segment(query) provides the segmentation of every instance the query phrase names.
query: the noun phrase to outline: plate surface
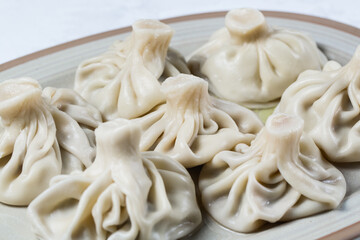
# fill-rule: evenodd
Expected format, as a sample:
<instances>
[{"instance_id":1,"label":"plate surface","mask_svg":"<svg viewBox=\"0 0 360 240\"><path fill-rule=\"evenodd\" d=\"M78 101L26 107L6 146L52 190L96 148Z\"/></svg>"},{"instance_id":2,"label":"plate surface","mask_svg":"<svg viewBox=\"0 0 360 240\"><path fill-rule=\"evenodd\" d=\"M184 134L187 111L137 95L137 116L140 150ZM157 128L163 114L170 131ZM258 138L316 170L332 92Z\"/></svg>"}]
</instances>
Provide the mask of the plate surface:
<instances>
[{"instance_id":1,"label":"plate surface","mask_svg":"<svg viewBox=\"0 0 360 240\"><path fill-rule=\"evenodd\" d=\"M204 213L204 220L200 229L187 239L204 239L209 240L218 239L311 239L324 237L324 239L337 239L352 238L360 235L360 163L340 164L336 165L343 173L348 183L346 197L337 209L310 217L281 224L277 224L258 232L249 234L240 234L227 230L218 224ZM72 87L75 71L80 62L87 58L95 56L103 52L116 40L125 38L132 29L128 27L91 36L34 53L7 63L0 65L0 81L23 76L28 76L39 80L43 87L47 86L62 87ZM360 29L325 19L304 15L280 12L263 11L269 24L290 28L308 33L318 44L328 57L344 64L350 59L360 41ZM163 20L176 31L170 45L186 56L205 42L215 30L223 27L225 12L211 13L192 15ZM36 239L31 231L31 227L26 215L26 208L8 206L0 203L0 239L25 240Z\"/></svg>"}]
</instances>

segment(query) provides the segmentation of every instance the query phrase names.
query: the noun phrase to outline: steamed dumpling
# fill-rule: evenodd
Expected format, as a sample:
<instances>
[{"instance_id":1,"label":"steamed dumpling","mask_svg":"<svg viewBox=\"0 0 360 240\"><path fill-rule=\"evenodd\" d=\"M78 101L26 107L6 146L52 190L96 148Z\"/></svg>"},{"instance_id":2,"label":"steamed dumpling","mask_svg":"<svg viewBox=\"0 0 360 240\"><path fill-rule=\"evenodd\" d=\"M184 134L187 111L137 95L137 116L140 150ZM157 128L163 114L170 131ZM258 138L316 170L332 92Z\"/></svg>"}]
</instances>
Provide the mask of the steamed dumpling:
<instances>
[{"instance_id":1,"label":"steamed dumpling","mask_svg":"<svg viewBox=\"0 0 360 240\"><path fill-rule=\"evenodd\" d=\"M257 132L262 128L262 124L256 114L249 110L236 104L212 98L208 95L208 85L206 81L200 78L191 75L181 74L177 76L169 78L162 83L162 90L166 97L166 103L160 106L152 112L139 119L135 119L142 127L143 132L140 147L141 151L152 150L161 152L173 158L178 161L186 167L192 167L200 165L212 159L214 155L223 150L228 150L233 149L238 143L249 143L254 137Z\"/></svg>"},{"instance_id":2,"label":"steamed dumpling","mask_svg":"<svg viewBox=\"0 0 360 240\"><path fill-rule=\"evenodd\" d=\"M97 143L97 156L92 166L83 172L70 175L57 177L50 188L44 192L29 205L28 212L36 235L41 239L110 239L120 239L124 240L135 239L178 239L192 232L201 223L201 214L196 201L194 184L189 174L181 164L165 156L155 152L140 153L139 148L140 128L130 120L119 119L102 124L95 132Z\"/></svg>"},{"instance_id":3,"label":"steamed dumpling","mask_svg":"<svg viewBox=\"0 0 360 240\"><path fill-rule=\"evenodd\" d=\"M42 96L42 90L37 81L29 78L21 78L17 79L13 79L0 83L0 176L0 202L12 205L26 205L30 203L32 199L48 187L51 178L61 173L68 173L77 170L82 170L91 165L94 157L94 148L90 143L90 141L76 120L72 119L67 113L59 110L50 104L50 100ZM84 109L87 107L81 107L78 109Z\"/></svg>"},{"instance_id":4,"label":"steamed dumpling","mask_svg":"<svg viewBox=\"0 0 360 240\"><path fill-rule=\"evenodd\" d=\"M1 121L0 132L0 202L12 205L26 205L41 192L47 188L50 180L54 176L60 174L62 165L59 146L56 137L56 128L54 120L48 107L41 97L41 89L37 82L31 79L23 78L13 79L0 83L0 117Z\"/></svg>"},{"instance_id":5,"label":"steamed dumpling","mask_svg":"<svg viewBox=\"0 0 360 240\"><path fill-rule=\"evenodd\" d=\"M221 98L254 108L270 107L276 104L284 90L293 82L297 79L298 75L305 70L312 69L320 70L326 59L317 47L315 42L304 34L291 30L267 25L264 16L260 11L253 9L236 9L229 11L225 18L225 23L226 27L217 31L206 44L199 49L195 51L189 61L189 66L192 72L209 80L210 91Z\"/></svg>"},{"instance_id":6,"label":"steamed dumpling","mask_svg":"<svg viewBox=\"0 0 360 240\"><path fill-rule=\"evenodd\" d=\"M133 26L133 30L130 36L124 41L116 42L109 51L97 57L84 61L77 69L74 88L78 92L88 101L100 110L105 120L109 120L117 118L134 118L145 114L154 107L164 101L164 97L160 90L160 83L158 81L165 69L167 75L176 74L187 69L181 59L175 60L179 54L175 51L171 50L169 56L167 56L168 47L174 31L167 25L155 20L139 20Z\"/></svg>"},{"instance_id":7,"label":"steamed dumpling","mask_svg":"<svg viewBox=\"0 0 360 240\"><path fill-rule=\"evenodd\" d=\"M323 71L306 71L299 76L298 80L285 91L283 96L276 111L297 115L305 120L305 130L313 138L315 142L331 161L340 162L360 162L360 139L359 135L360 129L360 59L360 47L358 47L353 57L349 63L342 68L338 63L331 61L326 64Z\"/></svg>"},{"instance_id":8,"label":"steamed dumpling","mask_svg":"<svg viewBox=\"0 0 360 240\"><path fill-rule=\"evenodd\" d=\"M274 114L268 119L266 125L249 147L239 152L224 151L216 155L213 160L204 166L199 176L199 186L204 206L213 218L226 227L238 232L249 232L257 229L266 222L286 221L304 217L337 207L345 195L346 189L346 184L342 173L324 159L312 139L303 133L303 122L301 118L283 114Z\"/></svg>"}]
</instances>

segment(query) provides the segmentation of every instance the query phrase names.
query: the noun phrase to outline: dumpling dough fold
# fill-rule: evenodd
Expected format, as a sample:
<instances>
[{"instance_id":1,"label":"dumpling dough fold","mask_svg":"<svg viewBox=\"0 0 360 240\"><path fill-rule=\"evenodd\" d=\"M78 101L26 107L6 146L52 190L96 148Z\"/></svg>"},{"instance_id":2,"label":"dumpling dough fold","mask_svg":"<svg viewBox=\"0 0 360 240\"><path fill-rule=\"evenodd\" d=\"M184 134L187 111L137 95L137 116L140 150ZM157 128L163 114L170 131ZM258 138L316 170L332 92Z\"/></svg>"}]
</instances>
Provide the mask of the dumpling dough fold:
<instances>
[{"instance_id":1,"label":"dumpling dough fold","mask_svg":"<svg viewBox=\"0 0 360 240\"><path fill-rule=\"evenodd\" d=\"M140 128L130 120L119 119L102 124L95 131L97 143L97 155L94 164L83 172L55 178L51 187L43 193L30 204L28 212L36 234L42 239L98 239L178 239L188 234L196 228L201 222L201 214L196 201L195 188L191 178L186 169L177 162L165 156L155 152L140 153L139 148Z\"/></svg>"},{"instance_id":2,"label":"dumpling dough fold","mask_svg":"<svg viewBox=\"0 0 360 240\"><path fill-rule=\"evenodd\" d=\"M342 173L324 159L312 139L303 133L303 122L300 118L284 114L274 114L268 119L266 125L249 147L239 152L224 151L216 155L213 160L204 166L199 176L199 186L204 206L213 218L226 227L238 232L248 232L256 230L266 222L286 221L312 215L330 209L336 208L344 197L346 190L346 184Z\"/></svg>"},{"instance_id":3,"label":"dumpling dough fold","mask_svg":"<svg viewBox=\"0 0 360 240\"><path fill-rule=\"evenodd\" d=\"M180 54L174 51L170 51L169 61L166 61L169 44L173 34L173 30L167 25L156 20L140 20L134 23L131 35L124 41L115 42L109 51L97 57L84 61L77 69L74 88L78 92L88 101L100 110L105 120L109 120L121 117L130 119L144 115L154 107L164 101L164 95L161 93L159 80L166 66L166 75L179 74L177 66L181 69L187 69L184 65L181 60L177 61L174 59Z\"/></svg>"},{"instance_id":4,"label":"dumpling dough fold","mask_svg":"<svg viewBox=\"0 0 360 240\"><path fill-rule=\"evenodd\" d=\"M63 165L62 168L62 174L69 173L75 170L83 170L91 165L96 155L94 131L102 121L101 113L93 106L83 99L78 93L71 89L47 87L42 91L42 96L48 104L56 108L49 108L56 124L57 131L56 135L61 151Z\"/></svg>"},{"instance_id":5,"label":"dumpling dough fold","mask_svg":"<svg viewBox=\"0 0 360 240\"><path fill-rule=\"evenodd\" d=\"M333 61L328 62L324 67L323 71L306 71L299 76L298 80L285 91L279 104L276 111L295 115L304 119L305 125L305 130L314 140L317 145L326 155L329 160L336 162L360 162L360 120L359 122L360 113L360 47L358 47L353 57L348 64L342 67L337 63Z\"/></svg>"},{"instance_id":6,"label":"dumpling dough fold","mask_svg":"<svg viewBox=\"0 0 360 240\"><path fill-rule=\"evenodd\" d=\"M209 80L210 91L221 98L253 108L262 108L276 105L283 92L290 84L294 82L300 73L308 69L320 70L327 58L320 52L313 40L304 34L293 30L270 26L266 22L262 13L256 9L243 9L235 9L228 12L225 18L225 27L215 32L207 43L190 55L189 67L194 74Z\"/></svg>"},{"instance_id":7,"label":"dumpling dough fold","mask_svg":"<svg viewBox=\"0 0 360 240\"><path fill-rule=\"evenodd\" d=\"M54 176L60 174L62 165L59 146L56 137L56 128L54 120L48 107L44 102L41 96L41 88L35 80L24 78L19 78L5 81L0 84L0 117L1 121L0 132L0 202L12 205L26 205L41 192L48 187L50 179Z\"/></svg>"},{"instance_id":8,"label":"dumpling dough fold","mask_svg":"<svg viewBox=\"0 0 360 240\"><path fill-rule=\"evenodd\" d=\"M249 143L263 126L260 119L251 111L236 104L216 99L209 96L208 91L208 83L204 80L195 76L184 74L180 74L164 81L161 88L166 97L166 103L160 106L150 113L141 118L135 119L141 126L143 131L141 139L140 148L142 151L151 150L161 152L173 158L178 161L186 167L192 167L200 165L212 159L214 155L223 150L229 150L235 148L236 145L242 143Z\"/></svg>"},{"instance_id":9,"label":"dumpling dough fold","mask_svg":"<svg viewBox=\"0 0 360 240\"><path fill-rule=\"evenodd\" d=\"M94 158L94 145L76 120L66 113L68 109L59 110L51 100L52 96L47 96L48 91L42 92L41 87L36 80L28 78L20 78L4 81L0 85L0 202L12 205L27 205L40 193L48 187L51 178L61 173L69 173L76 170L82 170L91 165ZM76 106L79 102L70 103L68 99L58 96L61 102L66 105L86 111L89 106ZM70 97L81 98L78 94L71 90L74 95ZM89 120L96 124L93 118L89 116ZM89 129L89 136L93 130ZM99 112L94 110L99 117ZM82 115L79 110L78 116Z\"/></svg>"}]
</instances>

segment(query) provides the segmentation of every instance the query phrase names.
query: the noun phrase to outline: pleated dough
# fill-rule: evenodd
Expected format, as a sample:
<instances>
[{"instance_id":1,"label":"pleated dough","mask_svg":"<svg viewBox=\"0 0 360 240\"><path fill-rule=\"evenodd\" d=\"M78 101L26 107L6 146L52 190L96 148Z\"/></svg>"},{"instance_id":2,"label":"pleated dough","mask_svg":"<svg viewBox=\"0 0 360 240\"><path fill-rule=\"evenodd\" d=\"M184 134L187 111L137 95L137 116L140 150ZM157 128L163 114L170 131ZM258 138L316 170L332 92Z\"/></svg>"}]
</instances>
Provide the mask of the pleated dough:
<instances>
[{"instance_id":1,"label":"pleated dough","mask_svg":"<svg viewBox=\"0 0 360 240\"><path fill-rule=\"evenodd\" d=\"M124 41L115 42L109 51L97 57L84 61L77 69L74 88L77 92L101 111L105 120L109 120L121 117L131 119L145 114L157 105L164 101L164 97L160 90L160 85L159 80L163 72L167 75L173 75L177 74L181 71L189 71L177 51L171 50L167 56L168 47L174 31L168 26L156 20L140 20L134 23L131 35Z\"/></svg>"},{"instance_id":2,"label":"pleated dough","mask_svg":"<svg viewBox=\"0 0 360 240\"><path fill-rule=\"evenodd\" d=\"M178 161L186 167L192 167L200 165L212 159L214 155L223 150L229 150L234 148L237 144L244 143L248 144L255 136L255 135L263 126L260 119L251 111L236 104L212 98L208 95L208 85L206 81L193 75L180 74L175 77L171 77L165 80L162 85L162 90L166 97L166 103L160 106L152 112L141 118L135 119L142 127L143 135L142 133L140 148L142 151L151 150L161 152L173 158Z\"/></svg>"},{"instance_id":3,"label":"pleated dough","mask_svg":"<svg viewBox=\"0 0 360 240\"><path fill-rule=\"evenodd\" d=\"M177 239L188 234L196 228L201 222L201 214L196 201L195 188L191 178L186 169L177 162L161 154L154 152L140 153L139 149L140 127L129 120L119 119L102 124L95 132L97 143L97 155L94 164L83 172L55 178L51 187L43 193L30 204L28 211L36 235L41 239L120 239L124 240L133 239Z\"/></svg>"},{"instance_id":4,"label":"pleated dough","mask_svg":"<svg viewBox=\"0 0 360 240\"><path fill-rule=\"evenodd\" d=\"M95 146L95 138L94 131L102 121L101 113L97 109L82 98L78 93L71 89L46 87L41 94L45 100L57 109L51 108L50 110L55 122L57 130L56 136L60 147L63 165L62 168L62 173L69 173L75 170L83 170L91 165L96 155Z\"/></svg>"},{"instance_id":5,"label":"pleated dough","mask_svg":"<svg viewBox=\"0 0 360 240\"><path fill-rule=\"evenodd\" d=\"M41 192L48 187L50 179L54 176L60 174L62 166L60 152L56 137L56 128L54 120L47 106L43 101L41 97L41 89L37 82L31 79L23 78L13 79L0 83L0 115L1 119L0 136L0 202L12 205L26 205Z\"/></svg>"},{"instance_id":6,"label":"pleated dough","mask_svg":"<svg viewBox=\"0 0 360 240\"><path fill-rule=\"evenodd\" d=\"M194 74L209 80L210 91L219 97L228 100L253 108L261 108L274 106L278 101L282 93L291 83L295 81L299 74L305 70L310 69L320 70L326 59L317 47L315 42L305 34L295 31L267 25L263 15L258 9L232 9L225 17L225 27L215 32L209 41L193 53L189 61L189 67Z\"/></svg>"},{"instance_id":7,"label":"pleated dough","mask_svg":"<svg viewBox=\"0 0 360 240\"><path fill-rule=\"evenodd\" d=\"M52 105L50 98L42 97L43 92L37 81L29 78L20 78L5 81L0 84L0 116L1 120L0 129L0 202L12 205L26 205L30 203L32 199L48 187L51 178L61 173L68 173L77 170L81 170L91 165L94 155L94 149L84 131L79 125L77 121L73 119L67 114L68 110L60 111ZM78 109L85 110L88 106L79 106ZM63 103L67 102L71 105L68 100L61 98ZM75 109L77 103L71 104ZM78 96L75 92L71 97ZM78 116L82 115L79 110Z\"/></svg>"},{"instance_id":8,"label":"pleated dough","mask_svg":"<svg viewBox=\"0 0 360 240\"><path fill-rule=\"evenodd\" d=\"M226 227L238 232L248 232L256 230L266 222L286 221L304 217L337 207L345 195L346 189L346 184L342 173L324 159L312 139L303 133L303 122L300 118L284 114L276 114L269 117L266 125L249 147L239 152L224 151L216 155L213 160L204 166L199 176L199 186L204 206L213 218Z\"/></svg>"},{"instance_id":9,"label":"pleated dough","mask_svg":"<svg viewBox=\"0 0 360 240\"><path fill-rule=\"evenodd\" d=\"M283 96L276 111L297 115L305 120L305 131L308 132L320 149L325 153L329 160L336 162L360 162L360 140L359 136L360 130L360 87L360 47L358 47L353 57L348 64L342 67L337 63L333 61L327 63L324 67L324 71L306 71L299 76L298 80L285 91Z\"/></svg>"}]
</instances>

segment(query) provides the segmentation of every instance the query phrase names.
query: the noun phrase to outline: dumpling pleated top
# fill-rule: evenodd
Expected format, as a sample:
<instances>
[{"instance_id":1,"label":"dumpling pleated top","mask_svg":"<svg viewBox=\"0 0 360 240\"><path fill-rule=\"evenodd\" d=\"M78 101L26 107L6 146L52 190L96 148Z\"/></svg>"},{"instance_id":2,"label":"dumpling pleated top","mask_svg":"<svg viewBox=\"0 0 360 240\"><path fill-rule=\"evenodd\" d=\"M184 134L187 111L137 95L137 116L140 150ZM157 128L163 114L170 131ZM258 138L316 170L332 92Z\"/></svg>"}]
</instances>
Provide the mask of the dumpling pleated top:
<instances>
[{"instance_id":1,"label":"dumpling pleated top","mask_svg":"<svg viewBox=\"0 0 360 240\"><path fill-rule=\"evenodd\" d=\"M360 57L360 47L358 47L353 57L348 64L342 67L337 63L333 61L328 62L324 67L323 71L306 71L301 74L296 82L289 87L284 93L276 111L295 115L301 117L305 123L305 131L308 132L320 149L325 153L329 160L336 162L360 162Z\"/></svg>"},{"instance_id":2,"label":"dumpling pleated top","mask_svg":"<svg viewBox=\"0 0 360 240\"><path fill-rule=\"evenodd\" d=\"M228 12L225 18L225 27L215 32L208 42L193 53L189 61L189 67L194 74L205 78L209 80L210 91L218 97L253 108L261 108L273 106L278 102L284 90L293 83L301 72L308 69L320 70L327 58L321 53L312 39L304 34L293 30L271 26L267 24L262 13L258 10L244 8L246 9L235 9Z\"/></svg>"},{"instance_id":3,"label":"dumpling pleated top","mask_svg":"<svg viewBox=\"0 0 360 240\"><path fill-rule=\"evenodd\" d=\"M201 214L196 200L194 184L189 174L181 164L157 152L139 152L140 129L137 124L124 119L118 119L100 125L95 131L97 146L97 153L94 163L84 171L54 178L52 185L29 205L28 212L36 235L41 239L63 240L72 239L94 239L98 240L107 239L111 240L150 239L178 239L191 233L201 222Z\"/></svg>"},{"instance_id":4,"label":"dumpling pleated top","mask_svg":"<svg viewBox=\"0 0 360 240\"><path fill-rule=\"evenodd\" d=\"M81 171L91 165L95 157L95 150L93 136L93 131L102 120L100 112L90 105L73 90L47 88L43 90L36 80L29 78L20 78L4 81L0 85L0 202L12 205L28 205L37 195L48 187L51 178L61 173L66 174L76 171ZM72 118L74 108L76 111L77 119Z\"/></svg>"},{"instance_id":5,"label":"dumpling pleated top","mask_svg":"<svg viewBox=\"0 0 360 240\"><path fill-rule=\"evenodd\" d=\"M99 109L103 115L104 120L110 120L118 118L125 118L129 119L138 117L144 115L157 105L165 101L164 96L160 90L160 78L162 74L168 75L177 74L181 71L188 71L184 63L173 59L180 55L175 51L171 51L167 57L168 48L173 34L171 27L156 20L139 20L133 24L133 30L130 36L123 41L115 42L111 48L105 53L99 56L86 60L79 65L76 73L74 89L88 101Z\"/></svg>"},{"instance_id":6,"label":"dumpling pleated top","mask_svg":"<svg viewBox=\"0 0 360 240\"><path fill-rule=\"evenodd\" d=\"M200 173L199 184L203 205L213 218L226 227L239 232L252 232L267 222L287 221L312 215L327 210L336 208L345 196L346 188L345 180L341 172L325 160L320 151L310 137L303 133L303 122L301 118L284 114L275 114L268 119L265 126L248 148L243 148L240 152L225 151L216 155L213 160L206 164Z\"/></svg>"},{"instance_id":7,"label":"dumpling pleated top","mask_svg":"<svg viewBox=\"0 0 360 240\"><path fill-rule=\"evenodd\" d=\"M141 124L142 132L140 147L141 151L152 150L161 152L169 156L178 161L186 167L192 167L201 165L212 159L214 155L223 150L230 150L236 148L237 144L249 143L261 129L263 125L261 121L254 112L236 104L211 97L208 92L208 83L204 80L196 76L185 74L181 74L167 79L162 84L161 89L166 98L166 102L155 109L150 113L140 118L133 120Z\"/></svg>"}]
</instances>

